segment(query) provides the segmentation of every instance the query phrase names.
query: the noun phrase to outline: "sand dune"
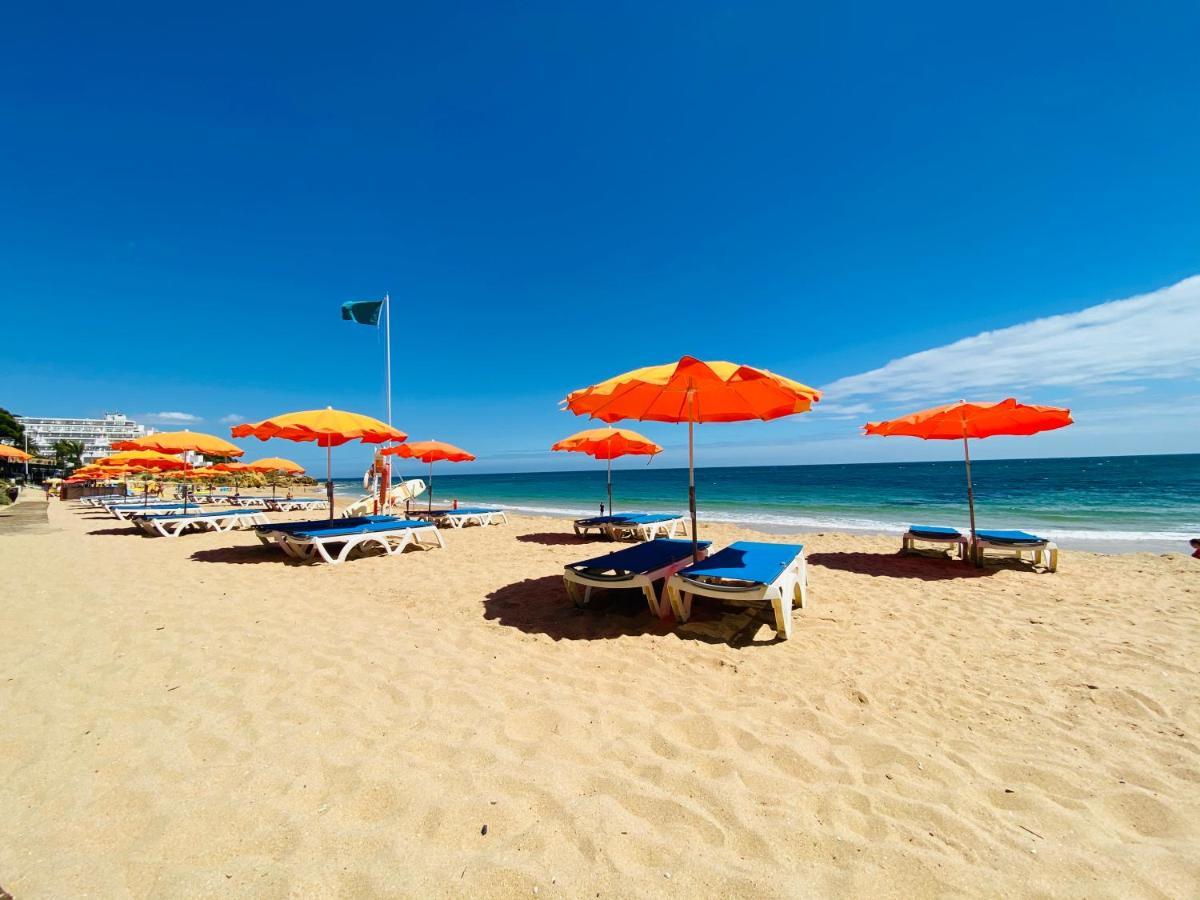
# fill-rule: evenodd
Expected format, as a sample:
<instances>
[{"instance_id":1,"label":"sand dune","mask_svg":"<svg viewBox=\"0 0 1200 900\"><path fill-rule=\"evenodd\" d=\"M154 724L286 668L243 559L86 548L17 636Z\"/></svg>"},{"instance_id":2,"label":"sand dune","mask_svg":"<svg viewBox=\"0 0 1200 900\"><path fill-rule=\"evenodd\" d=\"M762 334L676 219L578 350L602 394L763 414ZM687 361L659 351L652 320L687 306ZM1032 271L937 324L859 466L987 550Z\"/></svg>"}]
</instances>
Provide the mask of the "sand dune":
<instances>
[{"instance_id":1,"label":"sand dune","mask_svg":"<svg viewBox=\"0 0 1200 900\"><path fill-rule=\"evenodd\" d=\"M48 533L0 533L5 649L0 666L0 808L0 883L15 896L533 896L715 896L916 895L1195 896L1200 888L1200 564L1181 555L1112 557L1066 552L1056 576L896 556L894 539L807 535L811 596L790 642L775 642L764 610L698 604L686 627L651 620L639 597L616 596L585 612L568 604L559 578L562 564L605 548L573 537L564 521L514 516L511 526L448 532L448 549L325 567L295 566L242 532L156 540L132 536L124 523L53 504ZM703 531L719 545L746 534L716 525Z\"/></svg>"}]
</instances>

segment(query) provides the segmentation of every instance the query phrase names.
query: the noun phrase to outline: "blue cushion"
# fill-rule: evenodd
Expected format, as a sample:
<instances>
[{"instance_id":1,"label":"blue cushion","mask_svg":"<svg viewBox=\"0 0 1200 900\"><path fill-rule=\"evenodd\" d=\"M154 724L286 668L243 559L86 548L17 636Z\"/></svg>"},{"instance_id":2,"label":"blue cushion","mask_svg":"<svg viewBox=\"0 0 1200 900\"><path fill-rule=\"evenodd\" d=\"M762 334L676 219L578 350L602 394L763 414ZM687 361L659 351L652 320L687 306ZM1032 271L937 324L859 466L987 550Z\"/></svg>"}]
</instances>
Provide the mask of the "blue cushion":
<instances>
[{"instance_id":1,"label":"blue cushion","mask_svg":"<svg viewBox=\"0 0 1200 900\"><path fill-rule=\"evenodd\" d=\"M639 524L652 524L670 521L680 518L680 516L672 514L633 514L628 516L618 517L620 523Z\"/></svg>"},{"instance_id":2,"label":"blue cushion","mask_svg":"<svg viewBox=\"0 0 1200 900\"><path fill-rule=\"evenodd\" d=\"M646 514L636 513L631 514L619 515L599 516L575 520L575 525L586 526L597 526L626 521L631 518Z\"/></svg>"},{"instance_id":3,"label":"blue cushion","mask_svg":"<svg viewBox=\"0 0 1200 900\"><path fill-rule=\"evenodd\" d=\"M911 525L908 530L915 535L927 535L936 537L961 538L962 534L958 529L941 526Z\"/></svg>"},{"instance_id":4,"label":"blue cushion","mask_svg":"<svg viewBox=\"0 0 1200 900\"><path fill-rule=\"evenodd\" d=\"M314 527L303 530L290 532L292 536L304 538L309 537L339 537L399 530L410 528L433 528L429 522L417 520L394 519L390 521L372 521L350 526L341 525L335 519L331 527Z\"/></svg>"},{"instance_id":5,"label":"blue cushion","mask_svg":"<svg viewBox=\"0 0 1200 900\"><path fill-rule=\"evenodd\" d=\"M624 572L647 573L691 557L693 544L690 540L657 539L632 546L601 556L570 564L569 568L576 570L588 569L605 570L611 569ZM706 549L711 545L711 541L698 541L699 549Z\"/></svg>"},{"instance_id":6,"label":"blue cushion","mask_svg":"<svg viewBox=\"0 0 1200 900\"><path fill-rule=\"evenodd\" d=\"M1023 531L1015 530L998 530L994 531L976 531L977 537L996 543L1044 543L1045 539Z\"/></svg>"},{"instance_id":7,"label":"blue cushion","mask_svg":"<svg viewBox=\"0 0 1200 900\"><path fill-rule=\"evenodd\" d=\"M803 545L740 541L732 544L706 559L680 570L682 575L739 580L769 585L803 552Z\"/></svg>"}]
</instances>

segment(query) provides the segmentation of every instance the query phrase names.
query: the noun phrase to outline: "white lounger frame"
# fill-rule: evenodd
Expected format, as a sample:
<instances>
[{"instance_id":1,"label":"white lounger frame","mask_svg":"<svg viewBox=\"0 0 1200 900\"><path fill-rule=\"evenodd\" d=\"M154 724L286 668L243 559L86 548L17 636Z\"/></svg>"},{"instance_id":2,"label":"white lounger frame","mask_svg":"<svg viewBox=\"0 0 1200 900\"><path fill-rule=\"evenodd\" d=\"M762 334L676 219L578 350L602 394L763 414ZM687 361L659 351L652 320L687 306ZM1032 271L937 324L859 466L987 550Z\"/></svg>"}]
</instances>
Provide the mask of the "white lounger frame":
<instances>
[{"instance_id":1,"label":"white lounger frame","mask_svg":"<svg viewBox=\"0 0 1200 900\"><path fill-rule=\"evenodd\" d=\"M153 518L141 517L132 520L147 534L168 537L176 537L193 527L202 530L221 532L230 531L236 528L247 528L270 523L263 512L250 512L241 510L208 511L198 515L171 515L164 518Z\"/></svg>"},{"instance_id":2,"label":"white lounger frame","mask_svg":"<svg viewBox=\"0 0 1200 900\"><path fill-rule=\"evenodd\" d=\"M910 530L905 533L902 538L902 553L910 553L919 552L922 548L918 547L917 543L937 545L953 553L957 548L957 555L959 559L965 559L969 548L969 540L964 535L938 537L915 533Z\"/></svg>"},{"instance_id":3,"label":"white lounger frame","mask_svg":"<svg viewBox=\"0 0 1200 900\"><path fill-rule=\"evenodd\" d=\"M656 617L665 618L669 609L666 596L667 584L677 571L691 564L693 560L690 555L682 559L646 573L629 572L618 576L592 576L569 567L564 567L564 587L569 597L577 607L586 607L590 602L592 589L620 590L637 588L643 592L651 613ZM663 596L657 596L652 583L660 579L664 581ZM699 551L699 558L704 560L708 551L702 547Z\"/></svg>"},{"instance_id":4,"label":"white lounger frame","mask_svg":"<svg viewBox=\"0 0 1200 900\"><path fill-rule=\"evenodd\" d=\"M681 516L672 519L653 522L617 522L606 525L604 529L611 539L616 540L629 539L647 541L660 537L672 539L679 537L689 537L688 520Z\"/></svg>"},{"instance_id":5,"label":"white lounger frame","mask_svg":"<svg viewBox=\"0 0 1200 900\"><path fill-rule=\"evenodd\" d=\"M702 582L680 574L674 574L663 588L678 622L683 623L689 619L694 596L705 596L725 600L734 597L753 601L770 600L774 612L777 636L789 640L792 632L792 612L794 604L803 610L807 605L807 567L804 550L770 584L730 581L716 583Z\"/></svg>"},{"instance_id":6,"label":"white lounger frame","mask_svg":"<svg viewBox=\"0 0 1200 900\"><path fill-rule=\"evenodd\" d=\"M115 507L111 507L106 510L117 519L125 521L142 518L143 514L154 515L175 515L183 512L183 505L181 501L177 509L172 509L157 507L153 503L148 506L144 505L139 505L135 508L124 509ZM188 507L197 513L204 512L200 505L192 503Z\"/></svg>"},{"instance_id":7,"label":"white lounger frame","mask_svg":"<svg viewBox=\"0 0 1200 900\"><path fill-rule=\"evenodd\" d=\"M1032 542L992 542L976 536L972 555L978 565L983 566L986 551L990 551L1000 556L1024 560L1024 554L1031 554L1033 566L1041 566L1053 574L1057 569L1059 549L1054 542L1047 540Z\"/></svg>"},{"instance_id":8,"label":"white lounger frame","mask_svg":"<svg viewBox=\"0 0 1200 900\"><path fill-rule=\"evenodd\" d=\"M467 525L474 524L482 526L500 523L508 524L506 513L502 510L493 510L485 513L474 512L470 513L460 513L456 511L450 511L438 516L434 521L439 523L446 522L456 529L460 529Z\"/></svg>"},{"instance_id":9,"label":"white lounger frame","mask_svg":"<svg viewBox=\"0 0 1200 900\"><path fill-rule=\"evenodd\" d=\"M318 534L308 535L297 535L281 532L259 534L260 540L267 542L273 539L285 553L295 558L311 562L321 561L334 565L344 562L354 550L374 545L383 550L386 555L393 555L401 552L410 545L424 549L445 548L444 539L434 524L404 527L391 530L364 532L359 534L322 536ZM329 548L338 544L345 544L336 555L331 555Z\"/></svg>"},{"instance_id":10,"label":"white lounger frame","mask_svg":"<svg viewBox=\"0 0 1200 900\"><path fill-rule=\"evenodd\" d=\"M263 502L267 507L277 511L296 511L305 509L316 508L323 506L327 506L327 500L320 498L311 500L305 499L267 498Z\"/></svg>"}]
</instances>

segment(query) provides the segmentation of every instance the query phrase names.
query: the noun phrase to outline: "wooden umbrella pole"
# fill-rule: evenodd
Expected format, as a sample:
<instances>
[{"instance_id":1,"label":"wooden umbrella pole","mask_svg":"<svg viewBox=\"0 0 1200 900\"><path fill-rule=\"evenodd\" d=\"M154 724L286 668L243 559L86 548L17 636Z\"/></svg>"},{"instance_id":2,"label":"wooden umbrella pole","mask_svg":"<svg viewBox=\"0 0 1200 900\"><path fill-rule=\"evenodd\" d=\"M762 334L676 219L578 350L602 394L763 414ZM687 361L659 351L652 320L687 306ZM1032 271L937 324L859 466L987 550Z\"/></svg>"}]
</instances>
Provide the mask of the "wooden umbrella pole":
<instances>
[{"instance_id":1,"label":"wooden umbrella pole","mask_svg":"<svg viewBox=\"0 0 1200 900\"><path fill-rule=\"evenodd\" d=\"M429 474L428 503L427 505L430 512L432 511L433 483L433 462L431 458L429 465Z\"/></svg>"}]
</instances>

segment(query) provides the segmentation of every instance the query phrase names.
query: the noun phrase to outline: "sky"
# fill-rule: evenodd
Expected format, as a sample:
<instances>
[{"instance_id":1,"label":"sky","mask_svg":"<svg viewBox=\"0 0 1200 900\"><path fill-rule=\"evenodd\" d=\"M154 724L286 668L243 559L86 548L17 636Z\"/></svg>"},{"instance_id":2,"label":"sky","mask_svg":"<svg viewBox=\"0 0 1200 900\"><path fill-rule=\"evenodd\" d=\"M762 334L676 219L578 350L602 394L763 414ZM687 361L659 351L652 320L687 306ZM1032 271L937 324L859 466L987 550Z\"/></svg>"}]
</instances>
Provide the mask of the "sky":
<instances>
[{"instance_id":1,"label":"sky","mask_svg":"<svg viewBox=\"0 0 1200 900\"><path fill-rule=\"evenodd\" d=\"M632 368L692 355L765 367L826 391L813 413L771 422L699 427L699 465L822 463L958 458L949 445L860 436L862 423L957 399L1017 399L1072 407L1077 425L1038 437L977 442L976 457L1200 452L1200 107L1197 3L1002 4L531 3L339 5L23 4L7 10L0 51L0 405L19 414L81 416L119 411L159 428L187 427L228 436L229 424L324 405L384 416L382 333L338 318L343 300L393 297L394 423L415 439L449 440L478 454L462 473L588 468L591 460L547 451L552 442L591 424L558 409L564 394ZM686 427L626 422L666 446L656 465L686 464ZM246 458L283 454L321 472L325 454L309 445L249 440ZM335 450L335 474L360 475L371 451L350 445Z\"/></svg>"}]
</instances>

